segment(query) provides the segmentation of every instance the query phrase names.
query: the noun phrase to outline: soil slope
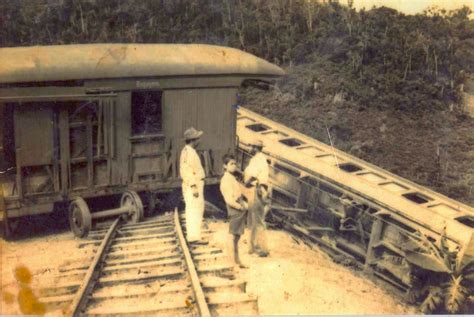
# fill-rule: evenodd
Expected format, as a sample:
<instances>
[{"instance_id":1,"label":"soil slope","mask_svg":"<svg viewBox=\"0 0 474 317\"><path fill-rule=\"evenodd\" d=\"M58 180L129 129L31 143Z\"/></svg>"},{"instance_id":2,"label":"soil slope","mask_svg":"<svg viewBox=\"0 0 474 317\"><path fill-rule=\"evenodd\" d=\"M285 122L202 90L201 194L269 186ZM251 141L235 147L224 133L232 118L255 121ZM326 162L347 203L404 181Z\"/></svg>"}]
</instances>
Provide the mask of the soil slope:
<instances>
[{"instance_id":1,"label":"soil slope","mask_svg":"<svg viewBox=\"0 0 474 317\"><path fill-rule=\"evenodd\" d=\"M321 141L329 145L328 129L335 147L408 179L470 205L474 205L474 119L464 114L451 110L426 112L411 110L406 111L369 107L354 101L351 96L340 91L342 86L350 84L334 65L320 58L309 63L286 69L288 75L277 81L275 86L265 92L252 88L243 89L241 93L241 105Z\"/></svg>"}]
</instances>

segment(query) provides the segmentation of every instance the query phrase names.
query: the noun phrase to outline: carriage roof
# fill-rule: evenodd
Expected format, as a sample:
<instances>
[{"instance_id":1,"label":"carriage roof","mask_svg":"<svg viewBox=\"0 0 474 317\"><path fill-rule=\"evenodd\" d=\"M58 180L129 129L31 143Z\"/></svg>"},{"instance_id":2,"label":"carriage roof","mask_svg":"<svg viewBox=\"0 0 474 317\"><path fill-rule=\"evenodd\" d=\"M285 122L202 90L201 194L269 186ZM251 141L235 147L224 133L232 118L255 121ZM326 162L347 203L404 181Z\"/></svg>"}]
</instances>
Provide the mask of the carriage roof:
<instances>
[{"instance_id":1,"label":"carriage roof","mask_svg":"<svg viewBox=\"0 0 474 317\"><path fill-rule=\"evenodd\" d=\"M79 44L75 45L62 45L4 48L0 48L0 83L5 84L11 83L57 81L134 77L191 76L203 76L234 75L264 78L284 75L284 71L279 67L253 55L237 49L219 46L199 44Z\"/></svg>"}]
</instances>

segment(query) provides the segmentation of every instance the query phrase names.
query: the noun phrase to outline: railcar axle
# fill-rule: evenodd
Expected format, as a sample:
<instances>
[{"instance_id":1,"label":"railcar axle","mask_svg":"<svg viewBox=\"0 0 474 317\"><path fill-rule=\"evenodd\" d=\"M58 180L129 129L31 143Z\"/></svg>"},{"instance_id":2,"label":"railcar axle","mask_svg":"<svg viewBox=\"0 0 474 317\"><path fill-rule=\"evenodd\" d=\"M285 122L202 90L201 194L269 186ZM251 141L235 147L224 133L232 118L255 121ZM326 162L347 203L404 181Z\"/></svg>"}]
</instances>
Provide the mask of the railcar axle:
<instances>
[{"instance_id":1,"label":"railcar axle","mask_svg":"<svg viewBox=\"0 0 474 317\"><path fill-rule=\"evenodd\" d=\"M69 221L71 230L77 237L82 238L86 237L91 229L93 220L101 219L114 216L120 216L132 223L138 223L143 219L144 209L141 199L135 191L127 191L123 193L120 202L120 207L101 211L93 213L92 214L86 202L83 198L79 197L71 201L69 208Z\"/></svg>"}]
</instances>

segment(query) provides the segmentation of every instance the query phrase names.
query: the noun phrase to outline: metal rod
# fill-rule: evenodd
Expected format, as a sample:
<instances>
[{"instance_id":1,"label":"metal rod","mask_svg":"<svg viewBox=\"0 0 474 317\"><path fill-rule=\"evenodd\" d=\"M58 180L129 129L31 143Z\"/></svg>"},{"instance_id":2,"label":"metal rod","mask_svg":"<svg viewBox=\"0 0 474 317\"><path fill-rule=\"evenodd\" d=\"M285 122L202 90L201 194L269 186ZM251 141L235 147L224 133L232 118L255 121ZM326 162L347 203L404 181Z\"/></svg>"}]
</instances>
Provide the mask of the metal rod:
<instances>
[{"instance_id":1,"label":"metal rod","mask_svg":"<svg viewBox=\"0 0 474 317\"><path fill-rule=\"evenodd\" d=\"M309 210L305 209L292 207L274 206L271 206L271 209L274 210L284 211L293 212L306 212Z\"/></svg>"},{"instance_id":2,"label":"metal rod","mask_svg":"<svg viewBox=\"0 0 474 317\"><path fill-rule=\"evenodd\" d=\"M326 128L330 142L330 143L332 150L334 158L335 158L336 166L339 167L339 166L336 154L334 148L332 140L330 134L328 127L326 125Z\"/></svg>"},{"instance_id":3,"label":"metal rod","mask_svg":"<svg viewBox=\"0 0 474 317\"><path fill-rule=\"evenodd\" d=\"M130 212L131 209L130 206L123 206L125 207L121 207L113 209L102 211L94 213L91 214L92 219L95 219L107 217L117 215L119 215Z\"/></svg>"},{"instance_id":4,"label":"metal rod","mask_svg":"<svg viewBox=\"0 0 474 317\"><path fill-rule=\"evenodd\" d=\"M106 250L110 242L114 235L115 231L119 224L121 218L117 218L113 223L107 232L99 247L91 264L88 269L81 285L76 293L74 298L70 307L70 314L66 315L79 316L82 312L83 307L86 303L89 292L92 290L93 286L94 276L96 276L100 273L98 269L99 265L106 253Z\"/></svg>"},{"instance_id":5,"label":"metal rod","mask_svg":"<svg viewBox=\"0 0 474 317\"><path fill-rule=\"evenodd\" d=\"M196 269L193 261L186 241L184 237L179 219L179 216L177 208L175 208L174 215L174 220L177 234L179 238L179 242L181 246L185 260L189 273L199 310L200 316L211 316L209 308L205 298L201 283L200 283Z\"/></svg>"}]
</instances>

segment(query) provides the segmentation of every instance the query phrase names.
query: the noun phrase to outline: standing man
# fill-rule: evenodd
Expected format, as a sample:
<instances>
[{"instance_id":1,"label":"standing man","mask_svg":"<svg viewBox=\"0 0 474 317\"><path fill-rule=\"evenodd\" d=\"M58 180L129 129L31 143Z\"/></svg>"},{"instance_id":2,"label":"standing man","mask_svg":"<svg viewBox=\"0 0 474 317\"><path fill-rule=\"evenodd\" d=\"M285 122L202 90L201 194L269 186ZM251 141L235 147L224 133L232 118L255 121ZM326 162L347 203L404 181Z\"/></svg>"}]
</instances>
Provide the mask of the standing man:
<instances>
[{"instance_id":1,"label":"standing man","mask_svg":"<svg viewBox=\"0 0 474 317\"><path fill-rule=\"evenodd\" d=\"M226 154L223 158L224 168L225 172L221 180L220 189L225 201L227 209L229 221L229 233L233 235L233 251L235 264L242 268L248 268L241 261L239 256L238 243L241 236L244 232L247 215L248 205L244 196L243 196L241 184L237 180L234 174L237 168L235 158L231 155Z\"/></svg>"},{"instance_id":2,"label":"standing man","mask_svg":"<svg viewBox=\"0 0 474 317\"><path fill-rule=\"evenodd\" d=\"M251 231L250 240L250 247L249 254L256 253L261 257L266 257L270 253L262 246L262 240L264 240L265 220L265 216L270 208L270 202L268 182L269 178L269 166L265 156L262 152L263 146L263 142L260 140L256 140L251 145L251 153L253 156L244 172L244 179L246 187L251 187L252 193L249 198L249 226Z\"/></svg>"},{"instance_id":3,"label":"standing man","mask_svg":"<svg viewBox=\"0 0 474 317\"><path fill-rule=\"evenodd\" d=\"M188 242L193 243L201 243L201 228L204 212L204 196L203 194L205 174L199 156L195 150L199 142L203 132L191 127L184 132L185 145L181 152L180 161L180 175L182 179L182 188L185 204L185 210L187 238Z\"/></svg>"}]
</instances>

